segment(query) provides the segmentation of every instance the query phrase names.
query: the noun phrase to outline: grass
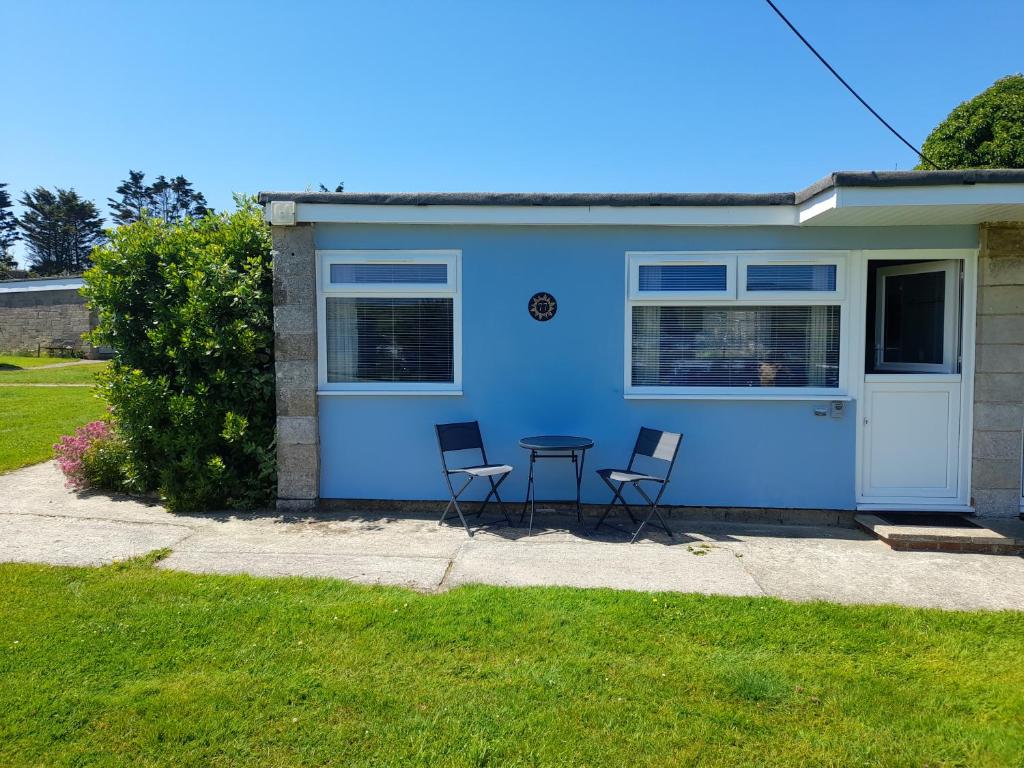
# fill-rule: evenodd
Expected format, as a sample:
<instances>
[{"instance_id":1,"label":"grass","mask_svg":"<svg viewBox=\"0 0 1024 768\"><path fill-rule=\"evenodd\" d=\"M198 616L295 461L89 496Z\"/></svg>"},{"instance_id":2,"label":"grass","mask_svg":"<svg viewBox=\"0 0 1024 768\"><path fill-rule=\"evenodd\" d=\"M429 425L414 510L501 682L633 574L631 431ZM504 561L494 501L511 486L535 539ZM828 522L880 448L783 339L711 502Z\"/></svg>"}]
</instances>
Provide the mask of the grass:
<instances>
[{"instance_id":1,"label":"grass","mask_svg":"<svg viewBox=\"0 0 1024 768\"><path fill-rule=\"evenodd\" d=\"M190 575L153 568L155 556L99 569L0 564L0 764L7 766L407 766L677 766L1020 766L1024 748L1024 613L951 613L917 609L784 603L773 599L641 594L600 590L463 588L437 596L323 580Z\"/></svg>"},{"instance_id":2,"label":"grass","mask_svg":"<svg viewBox=\"0 0 1024 768\"><path fill-rule=\"evenodd\" d=\"M23 383L76 384L94 384L96 373L100 371L106 366L107 362L91 362L72 366L48 369L31 368L18 370L6 370L0 365L0 383Z\"/></svg>"},{"instance_id":3,"label":"grass","mask_svg":"<svg viewBox=\"0 0 1024 768\"><path fill-rule=\"evenodd\" d=\"M0 355L0 371L23 369L64 362L72 362L74 358L41 357L33 356L11 355Z\"/></svg>"},{"instance_id":4,"label":"grass","mask_svg":"<svg viewBox=\"0 0 1024 768\"><path fill-rule=\"evenodd\" d=\"M106 410L105 402L97 397L91 388L1 387L0 392L0 473L52 458L52 446L61 435L72 432L77 426L103 416Z\"/></svg>"}]
</instances>

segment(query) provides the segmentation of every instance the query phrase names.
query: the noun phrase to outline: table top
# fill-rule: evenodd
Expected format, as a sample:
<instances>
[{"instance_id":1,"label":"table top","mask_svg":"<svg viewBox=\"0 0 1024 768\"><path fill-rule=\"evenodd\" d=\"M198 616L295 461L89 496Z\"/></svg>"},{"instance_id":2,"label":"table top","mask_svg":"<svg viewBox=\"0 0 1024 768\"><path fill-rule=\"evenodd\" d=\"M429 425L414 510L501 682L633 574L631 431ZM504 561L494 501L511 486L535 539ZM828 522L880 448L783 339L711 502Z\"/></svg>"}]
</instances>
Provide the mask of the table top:
<instances>
[{"instance_id":1,"label":"table top","mask_svg":"<svg viewBox=\"0 0 1024 768\"><path fill-rule=\"evenodd\" d=\"M545 435L539 436L523 437L519 442L520 446L532 450L585 450L594 446L594 441L587 437L558 435Z\"/></svg>"}]
</instances>

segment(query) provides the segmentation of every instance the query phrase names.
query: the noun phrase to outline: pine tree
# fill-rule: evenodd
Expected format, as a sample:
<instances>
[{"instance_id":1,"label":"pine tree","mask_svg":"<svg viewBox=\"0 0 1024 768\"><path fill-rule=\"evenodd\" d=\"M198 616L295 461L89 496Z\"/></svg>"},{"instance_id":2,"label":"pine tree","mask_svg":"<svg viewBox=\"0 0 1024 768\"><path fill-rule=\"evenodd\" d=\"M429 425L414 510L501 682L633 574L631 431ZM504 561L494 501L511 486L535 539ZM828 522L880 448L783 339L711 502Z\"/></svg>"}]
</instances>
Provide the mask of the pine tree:
<instances>
[{"instance_id":1,"label":"pine tree","mask_svg":"<svg viewBox=\"0 0 1024 768\"><path fill-rule=\"evenodd\" d=\"M19 221L22 236L28 248L30 264L33 272L40 275L79 273L91 266L90 255L92 248L103 241L102 221L94 204L82 198L73 190L57 188L54 192L40 186L31 192L24 193L20 203L26 210Z\"/></svg>"},{"instance_id":2,"label":"pine tree","mask_svg":"<svg viewBox=\"0 0 1024 768\"><path fill-rule=\"evenodd\" d=\"M115 191L121 198L108 198L113 220L119 225L129 224L149 215L169 223L178 223L187 217L199 218L213 211L207 205L204 195L194 190L190 181L182 175L169 179L160 174L150 186L144 183L145 175L142 171L129 170L129 175Z\"/></svg>"},{"instance_id":3,"label":"pine tree","mask_svg":"<svg viewBox=\"0 0 1024 768\"><path fill-rule=\"evenodd\" d=\"M196 218L206 215L210 210L206 205L205 197L200 193L193 190L191 183L184 177L180 175L169 180L165 176L159 175L149 189L153 215L169 223L178 223L187 217Z\"/></svg>"},{"instance_id":4,"label":"pine tree","mask_svg":"<svg viewBox=\"0 0 1024 768\"><path fill-rule=\"evenodd\" d=\"M16 216L12 213L12 199L6 189L7 183L0 183L0 276L15 268L16 264L11 251L12 246L18 239L18 224Z\"/></svg>"},{"instance_id":5,"label":"pine tree","mask_svg":"<svg viewBox=\"0 0 1024 768\"><path fill-rule=\"evenodd\" d=\"M114 198L108 198L108 203L111 209L113 221L118 225L125 225L141 219L151 204L151 196L149 188L144 183L145 174L141 171L129 170L129 177L116 188L115 193L121 196L119 200Z\"/></svg>"}]
</instances>

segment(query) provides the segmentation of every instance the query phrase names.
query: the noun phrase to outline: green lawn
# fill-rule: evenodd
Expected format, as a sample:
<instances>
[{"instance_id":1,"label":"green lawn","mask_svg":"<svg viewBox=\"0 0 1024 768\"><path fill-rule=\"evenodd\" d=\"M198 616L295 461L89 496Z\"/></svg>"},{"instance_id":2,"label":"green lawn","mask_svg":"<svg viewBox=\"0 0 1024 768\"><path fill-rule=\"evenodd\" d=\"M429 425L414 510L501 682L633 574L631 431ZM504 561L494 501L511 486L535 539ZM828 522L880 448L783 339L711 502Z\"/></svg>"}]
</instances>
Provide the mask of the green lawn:
<instances>
[{"instance_id":1,"label":"green lawn","mask_svg":"<svg viewBox=\"0 0 1024 768\"><path fill-rule=\"evenodd\" d=\"M9 355L0 355L0 371L30 368L62 362L68 362L73 360L73 358L39 357L33 356Z\"/></svg>"},{"instance_id":2,"label":"green lawn","mask_svg":"<svg viewBox=\"0 0 1024 768\"><path fill-rule=\"evenodd\" d=\"M955 613L897 608L784 603L778 600L555 589L463 588L437 596L323 580L201 576L161 571L142 561L97 570L2 564L0 574L0 766L555 766L1020 766L1024 749L1024 613Z\"/></svg>"},{"instance_id":3,"label":"green lawn","mask_svg":"<svg viewBox=\"0 0 1024 768\"><path fill-rule=\"evenodd\" d=\"M95 380L95 374L106 367L107 362L90 362L71 366L46 369L32 368L17 370L8 370L0 366L0 383L44 383L67 384L77 383L92 384Z\"/></svg>"},{"instance_id":4,"label":"green lawn","mask_svg":"<svg viewBox=\"0 0 1024 768\"><path fill-rule=\"evenodd\" d=\"M103 416L106 411L106 403L96 396L92 388L76 387L0 387L0 473L52 458L52 446L60 436L71 432L80 425ZM0 374L0 381L7 374ZM53 369L52 373L65 369Z\"/></svg>"}]
</instances>

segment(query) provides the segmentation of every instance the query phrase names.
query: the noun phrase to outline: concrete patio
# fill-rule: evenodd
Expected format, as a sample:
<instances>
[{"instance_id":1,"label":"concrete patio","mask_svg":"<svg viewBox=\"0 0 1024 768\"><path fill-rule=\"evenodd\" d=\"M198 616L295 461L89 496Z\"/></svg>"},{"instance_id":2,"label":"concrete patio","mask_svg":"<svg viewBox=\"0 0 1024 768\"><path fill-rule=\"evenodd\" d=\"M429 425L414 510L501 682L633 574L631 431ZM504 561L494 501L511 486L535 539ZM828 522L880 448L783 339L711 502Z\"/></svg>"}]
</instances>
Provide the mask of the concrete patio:
<instances>
[{"instance_id":1,"label":"concrete patio","mask_svg":"<svg viewBox=\"0 0 1024 768\"><path fill-rule=\"evenodd\" d=\"M311 518L285 517L276 514L179 516L137 499L66 491L57 466L48 462L0 476L0 561L33 562L63 565L100 565L168 546L173 552L159 567L195 572L340 578L362 583L399 585L426 591L441 591L472 582L512 586L556 585L749 596L772 596L792 600L825 600L843 603L892 603L953 609L1024 609L1024 557L933 552L896 552L866 533L848 528L787 525L745 525L673 520L677 536L671 540L661 534L630 547L625 536L613 531L583 537L567 528L570 518L538 517L544 527L528 538L525 529L492 524L469 539L460 526L439 526L428 516L330 513Z\"/></svg>"}]
</instances>

